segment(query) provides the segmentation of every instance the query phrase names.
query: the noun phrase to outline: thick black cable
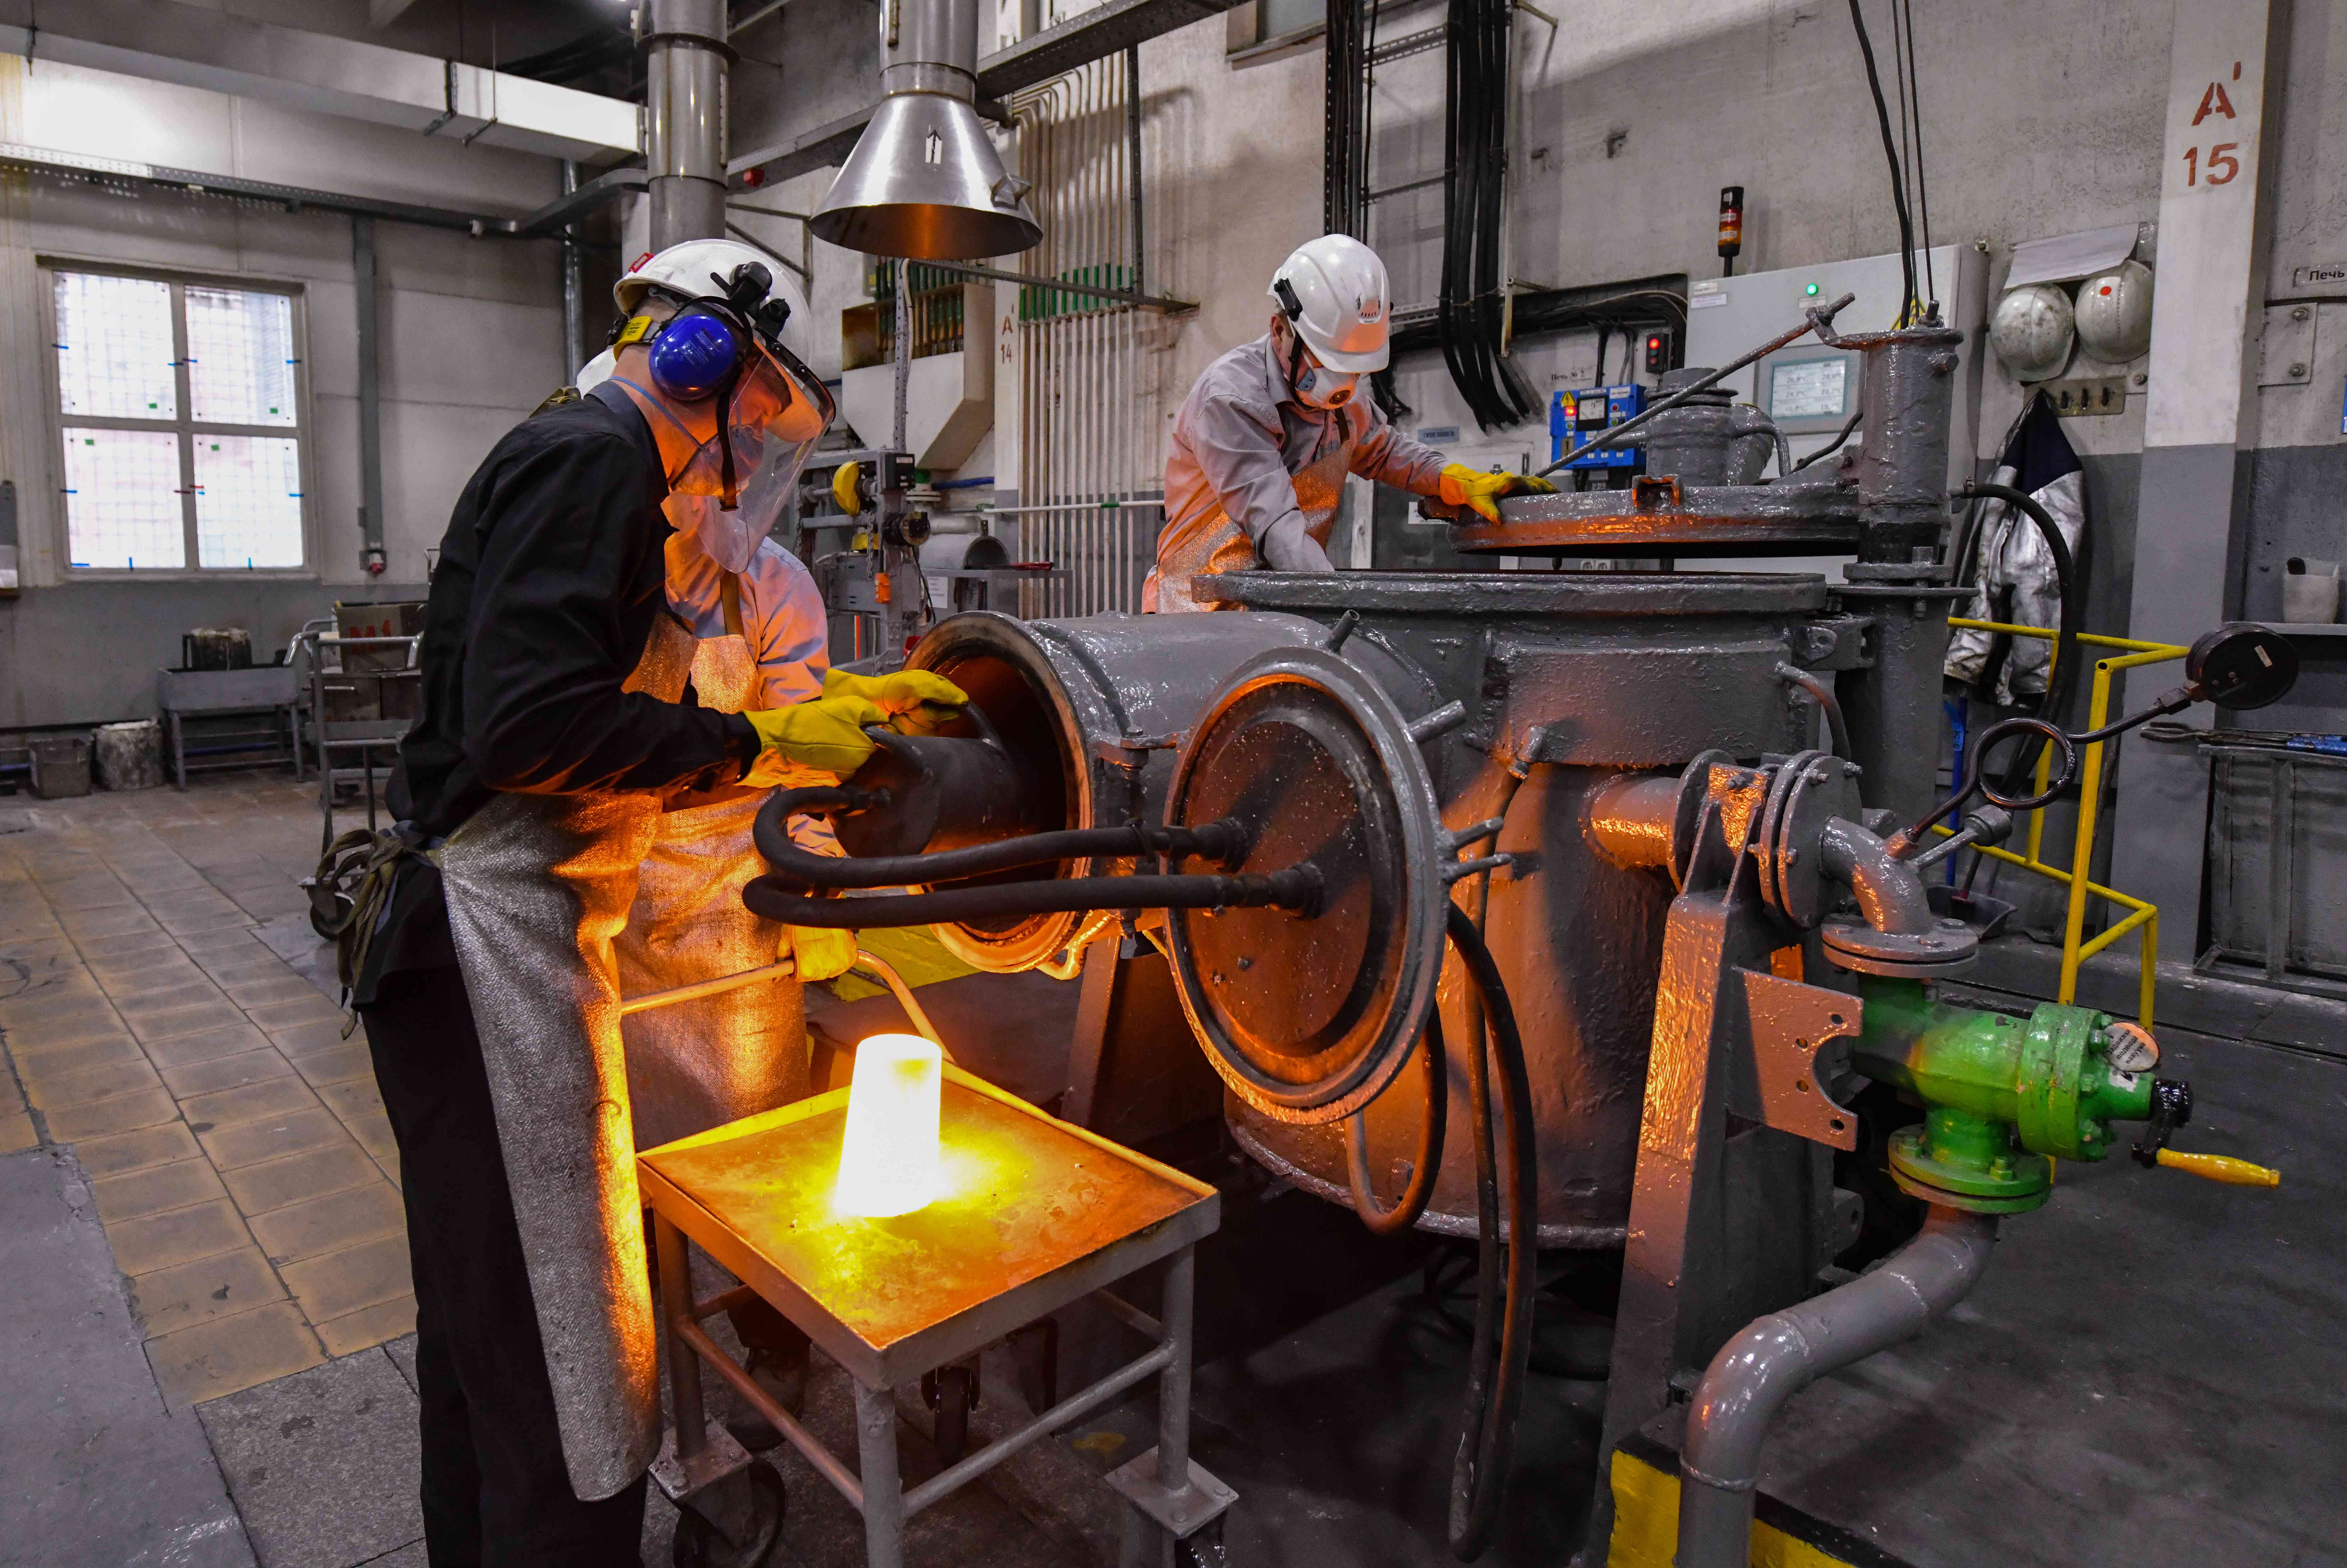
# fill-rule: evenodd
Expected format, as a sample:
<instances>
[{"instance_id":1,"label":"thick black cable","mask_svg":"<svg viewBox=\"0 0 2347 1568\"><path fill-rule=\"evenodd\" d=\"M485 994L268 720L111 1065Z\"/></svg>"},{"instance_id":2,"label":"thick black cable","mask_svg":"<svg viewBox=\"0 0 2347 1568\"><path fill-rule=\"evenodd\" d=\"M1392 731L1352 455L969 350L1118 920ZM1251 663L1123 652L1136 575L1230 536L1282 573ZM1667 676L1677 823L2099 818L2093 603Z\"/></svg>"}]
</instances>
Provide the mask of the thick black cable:
<instances>
[{"instance_id":1,"label":"thick black cable","mask_svg":"<svg viewBox=\"0 0 2347 1568\"><path fill-rule=\"evenodd\" d=\"M1042 914L1151 908L1280 907L1308 915L1317 910L1323 886L1319 872L1307 864L1271 874L1139 876L1050 879L900 896L804 897L772 876L752 879L743 889L743 902L755 914L790 926L855 929L945 924Z\"/></svg>"},{"instance_id":2,"label":"thick black cable","mask_svg":"<svg viewBox=\"0 0 2347 1568\"><path fill-rule=\"evenodd\" d=\"M1921 123L1920 77L1915 62L1915 32L1911 0L1898 0L1905 14L1906 71L1909 84L1907 94L1913 120L1912 197L1924 266L1927 301L1936 305L1936 288L1923 151L1924 139Z\"/></svg>"},{"instance_id":3,"label":"thick black cable","mask_svg":"<svg viewBox=\"0 0 2347 1568\"><path fill-rule=\"evenodd\" d=\"M2074 692L2083 659L2077 637L2084 624L2084 593L2068 545L2052 516L2038 500L2014 487L1977 480L1954 494L1958 498L1981 497L2004 501L2028 518L2045 542L2055 570L2059 609L2057 630L2051 677L2038 710L2039 716L2059 721ZM2035 764L2038 747L2020 747L2003 784L2004 794L2014 794Z\"/></svg>"},{"instance_id":4,"label":"thick black cable","mask_svg":"<svg viewBox=\"0 0 2347 1568\"><path fill-rule=\"evenodd\" d=\"M1482 1236L1476 1348L1483 1356L1471 1358L1467 1423L1454 1464L1450 1495L1450 1543L1455 1556L1470 1562L1489 1546L1512 1460L1514 1430L1529 1363L1536 1304L1538 1243L1538 1164L1530 1081L1522 1040L1506 989L1471 916L1453 903L1448 912L1446 934L1486 1015L1500 1071L1502 1122L1508 1162L1507 1266L1503 1325L1499 1336L1494 1373L1489 1352L1490 1282L1499 1242L1489 1187L1493 1173L1488 1130L1489 1084L1478 1096L1486 1131L1479 1140L1479 1205ZM1478 1061L1478 1076L1489 1071Z\"/></svg>"},{"instance_id":5,"label":"thick black cable","mask_svg":"<svg viewBox=\"0 0 2347 1568\"><path fill-rule=\"evenodd\" d=\"M1863 59L1891 178L1891 195L1899 226L1905 296L1894 324L1906 326L1915 296L1914 239L1890 113L1881 83L1876 59L1859 0L1849 0L1849 7Z\"/></svg>"},{"instance_id":6,"label":"thick black cable","mask_svg":"<svg viewBox=\"0 0 2347 1568\"><path fill-rule=\"evenodd\" d=\"M1410 1177L1391 1208L1383 1206L1375 1194L1375 1181L1368 1166L1365 1107L1345 1120L1348 1183L1353 1210L1373 1234L1389 1235L1405 1233L1421 1218L1433 1194L1442 1160L1448 1110L1449 1068L1438 1006L1430 1011L1418 1044L1424 1081L1422 1114Z\"/></svg>"},{"instance_id":7,"label":"thick black cable","mask_svg":"<svg viewBox=\"0 0 2347 1568\"><path fill-rule=\"evenodd\" d=\"M823 856L799 847L788 835L788 817L856 808L839 800L807 797L866 794L853 790L804 789L777 792L760 810L753 825L753 841L779 885L827 889L867 889L946 883L1023 866L1071 859L1161 855L1211 859L1229 866L1244 855L1246 835L1237 823L1226 820L1192 828L1152 826L1138 823L1111 828L1064 830L1021 835L960 849L897 856Z\"/></svg>"},{"instance_id":8,"label":"thick black cable","mask_svg":"<svg viewBox=\"0 0 2347 1568\"><path fill-rule=\"evenodd\" d=\"M1792 472L1799 472L1835 452L1847 443L1863 417L1863 410L1851 415L1831 442L1795 464Z\"/></svg>"}]
</instances>

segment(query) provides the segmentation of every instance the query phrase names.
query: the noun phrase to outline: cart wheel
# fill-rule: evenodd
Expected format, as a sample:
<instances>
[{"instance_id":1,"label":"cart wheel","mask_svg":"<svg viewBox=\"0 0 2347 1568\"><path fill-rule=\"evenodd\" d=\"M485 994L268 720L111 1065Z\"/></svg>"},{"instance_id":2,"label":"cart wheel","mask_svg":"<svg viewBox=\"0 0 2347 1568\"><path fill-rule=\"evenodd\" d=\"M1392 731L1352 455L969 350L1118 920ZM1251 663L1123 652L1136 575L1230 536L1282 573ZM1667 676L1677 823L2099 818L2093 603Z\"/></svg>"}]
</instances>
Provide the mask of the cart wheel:
<instances>
[{"instance_id":1,"label":"cart wheel","mask_svg":"<svg viewBox=\"0 0 2347 1568\"><path fill-rule=\"evenodd\" d=\"M673 1568L762 1568L776 1558L786 1512L786 1491L781 1475L764 1462L753 1462L740 1479L723 1484L744 1486L748 1494L737 1511L743 1516L739 1544L690 1504L680 1508L671 1553Z\"/></svg>"},{"instance_id":2,"label":"cart wheel","mask_svg":"<svg viewBox=\"0 0 2347 1568\"><path fill-rule=\"evenodd\" d=\"M976 1401L975 1378L970 1368L961 1366L948 1366L937 1369L938 1396L933 1430L933 1446L940 1461L949 1466L958 1461L967 1451L969 1411Z\"/></svg>"}]
</instances>

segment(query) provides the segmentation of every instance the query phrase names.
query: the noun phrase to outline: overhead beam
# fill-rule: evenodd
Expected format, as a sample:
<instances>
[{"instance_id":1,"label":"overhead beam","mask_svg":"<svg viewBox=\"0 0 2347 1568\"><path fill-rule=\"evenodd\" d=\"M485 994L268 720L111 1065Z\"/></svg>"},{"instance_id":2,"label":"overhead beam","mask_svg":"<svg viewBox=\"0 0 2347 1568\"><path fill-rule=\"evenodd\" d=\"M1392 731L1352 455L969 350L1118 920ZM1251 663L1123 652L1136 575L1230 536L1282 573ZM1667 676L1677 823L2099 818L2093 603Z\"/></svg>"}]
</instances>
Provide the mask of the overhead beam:
<instances>
[{"instance_id":1,"label":"overhead beam","mask_svg":"<svg viewBox=\"0 0 2347 1568\"><path fill-rule=\"evenodd\" d=\"M525 239L551 237L583 215L624 193L644 190L649 176L641 167L611 170L528 214L503 215L386 200L136 161L99 158L17 144L0 143L0 167L15 168L64 180L104 186L160 189L205 199L262 202L290 211L325 211L471 233L475 237Z\"/></svg>"},{"instance_id":2,"label":"overhead beam","mask_svg":"<svg viewBox=\"0 0 2347 1568\"><path fill-rule=\"evenodd\" d=\"M1110 0L1105 4L979 60L978 92L980 100L999 99L1132 46L1231 9L1240 0ZM791 138L756 149L728 161L728 175L734 178L756 169L772 181L844 163L874 110L868 107Z\"/></svg>"},{"instance_id":3,"label":"overhead beam","mask_svg":"<svg viewBox=\"0 0 2347 1568\"><path fill-rule=\"evenodd\" d=\"M175 0L77 0L69 6L43 10L38 28L0 26L0 52L175 84L464 141L600 164L640 150L639 114L634 104L429 56L251 20Z\"/></svg>"}]
</instances>

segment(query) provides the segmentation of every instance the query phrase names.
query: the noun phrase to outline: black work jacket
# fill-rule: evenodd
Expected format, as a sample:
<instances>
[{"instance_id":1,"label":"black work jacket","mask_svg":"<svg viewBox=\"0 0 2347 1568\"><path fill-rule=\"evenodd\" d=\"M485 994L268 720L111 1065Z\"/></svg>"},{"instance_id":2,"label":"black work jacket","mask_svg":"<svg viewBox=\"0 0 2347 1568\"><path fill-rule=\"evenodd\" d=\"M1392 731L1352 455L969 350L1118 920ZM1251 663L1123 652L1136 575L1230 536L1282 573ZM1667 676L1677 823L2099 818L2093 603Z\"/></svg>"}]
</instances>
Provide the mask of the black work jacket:
<instances>
[{"instance_id":1,"label":"black work jacket","mask_svg":"<svg viewBox=\"0 0 2347 1568\"><path fill-rule=\"evenodd\" d=\"M666 603L664 545L672 529L661 507L669 491L659 451L645 419L619 387L609 384L523 421L499 441L466 484L450 520L431 588L421 642L423 714L401 743L389 799L395 812L436 838L452 832L499 791L553 794L718 786L737 778L759 749L755 732L743 716L623 690ZM436 871L411 861L374 943L354 999L366 1006L381 975L454 964Z\"/></svg>"}]
</instances>

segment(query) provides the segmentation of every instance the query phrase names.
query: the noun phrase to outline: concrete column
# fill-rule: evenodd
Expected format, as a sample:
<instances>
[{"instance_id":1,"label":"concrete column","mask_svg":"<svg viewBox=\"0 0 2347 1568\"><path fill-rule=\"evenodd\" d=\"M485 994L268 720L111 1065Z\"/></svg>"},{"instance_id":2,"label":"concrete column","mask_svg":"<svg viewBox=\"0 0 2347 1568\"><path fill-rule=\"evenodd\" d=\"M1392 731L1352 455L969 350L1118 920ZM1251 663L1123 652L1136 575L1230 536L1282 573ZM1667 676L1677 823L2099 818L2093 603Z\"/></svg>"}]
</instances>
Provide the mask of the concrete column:
<instances>
[{"instance_id":1,"label":"concrete column","mask_svg":"<svg viewBox=\"0 0 2347 1568\"><path fill-rule=\"evenodd\" d=\"M2281 84L2287 7L2280 0L2178 0L2174 22L2140 503L2137 524L2129 635L2188 644L2235 610L2230 559L2246 524L2250 455L2256 444L2258 354L2270 216L2267 205L2270 91ZM2158 905L2162 961L2189 963L2198 954L2209 770L2193 745L2135 736L2125 742L2118 773L2112 861L2113 886ZM2155 668L2135 682L2135 704L2180 682L2180 669ZM2179 717L2204 727L2212 718L2204 707Z\"/></svg>"}]
</instances>

